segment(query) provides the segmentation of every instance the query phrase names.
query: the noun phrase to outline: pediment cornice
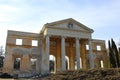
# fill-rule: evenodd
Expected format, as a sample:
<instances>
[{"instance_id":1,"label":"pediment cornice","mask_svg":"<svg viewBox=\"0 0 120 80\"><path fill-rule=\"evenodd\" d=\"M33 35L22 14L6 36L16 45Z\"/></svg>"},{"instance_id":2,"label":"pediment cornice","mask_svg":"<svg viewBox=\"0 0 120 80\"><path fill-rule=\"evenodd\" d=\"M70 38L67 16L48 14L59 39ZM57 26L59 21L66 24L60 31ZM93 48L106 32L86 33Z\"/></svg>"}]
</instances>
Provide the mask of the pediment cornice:
<instances>
[{"instance_id":1,"label":"pediment cornice","mask_svg":"<svg viewBox=\"0 0 120 80\"><path fill-rule=\"evenodd\" d=\"M72 23L72 24L77 25L78 28L76 28L76 31L84 31L85 32L93 33L94 32L94 30L71 18L65 19L64 20L55 21L55 22L47 23L43 26L43 28L42 28L42 32L44 32L45 28L68 29L68 30L72 30L72 29L68 29L67 27L64 27L64 28L63 27L55 27L61 24L67 23L66 24ZM80 29L80 28L82 28ZM67 25L66 25L67 26ZM74 30L74 29L73 29ZM81 29L82 29L82 30Z\"/></svg>"}]
</instances>

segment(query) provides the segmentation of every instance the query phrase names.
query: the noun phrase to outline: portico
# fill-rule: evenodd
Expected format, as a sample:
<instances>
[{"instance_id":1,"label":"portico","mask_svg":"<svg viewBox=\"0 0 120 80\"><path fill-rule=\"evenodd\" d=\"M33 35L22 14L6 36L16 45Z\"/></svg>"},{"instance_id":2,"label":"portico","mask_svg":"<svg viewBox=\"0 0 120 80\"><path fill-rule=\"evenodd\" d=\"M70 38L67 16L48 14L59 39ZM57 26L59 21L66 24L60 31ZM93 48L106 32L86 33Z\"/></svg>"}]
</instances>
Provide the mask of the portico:
<instances>
[{"instance_id":1,"label":"portico","mask_svg":"<svg viewBox=\"0 0 120 80\"><path fill-rule=\"evenodd\" d=\"M46 65L46 71L47 69L49 73L49 67L50 69L49 63L50 65L49 60L49 55L54 55L57 61L54 62L56 62L56 66L55 66L57 71L63 70L62 71L66 70L66 65L67 67L66 60L65 56L68 56L69 60L69 65L68 65L70 70L74 70L75 69L75 65L78 69L82 68L79 66L82 66L82 62L80 62L81 52L86 56L85 49L84 50L84 54L83 51L81 51L82 48L86 48L87 47L83 46L82 47L80 46L84 44L83 43L86 43L89 42L89 53L92 54L91 36L91 35L93 31L93 30L74 20L70 18L70 19L60 21L56 22L50 23L45 24L41 32L42 32L42 33L45 37L45 43L42 45L45 45L44 53L46 56L46 61L45 65ZM92 57L93 56L88 57L90 58L90 68L94 68L94 63ZM84 64L86 64L85 61ZM45 69L41 69L44 70L45 70ZM83 45L87 45L85 44ZM75 64L76 61L76 65ZM43 68L45 68L44 66Z\"/></svg>"}]
</instances>

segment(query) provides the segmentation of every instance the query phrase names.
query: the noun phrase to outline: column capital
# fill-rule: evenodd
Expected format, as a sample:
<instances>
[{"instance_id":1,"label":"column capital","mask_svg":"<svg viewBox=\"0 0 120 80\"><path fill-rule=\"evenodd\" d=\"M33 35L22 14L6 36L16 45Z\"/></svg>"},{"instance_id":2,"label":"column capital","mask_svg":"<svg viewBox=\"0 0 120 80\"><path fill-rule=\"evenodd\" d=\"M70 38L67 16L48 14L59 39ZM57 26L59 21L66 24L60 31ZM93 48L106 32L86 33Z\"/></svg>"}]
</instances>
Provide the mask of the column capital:
<instances>
[{"instance_id":1,"label":"column capital","mask_svg":"<svg viewBox=\"0 0 120 80\"><path fill-rule=\"evenodd\" d=\"M92 39L90 38L87 40L92 41Z\"/></svg>"},{"instance_id":2,"label":"column capital","mask_svg":"<svg viewBox=\"0 0 120 80\"><path fill-rule=\"evenodd\" d=\"M51 35L47 34L45 35L44 35L42 40L44 40L44 38L49 37L51 37Z\"/></svg>"},{"instance_id":3,"label":"column capital","mask_svg":"<svg viewBox=\"0 0 120 80\"><path fill-rule=\"evenodd\" d=\"M52 37L50 36L52 35L49 34L45 35L45 37Z\"/></svg>"},{"instance_id":4,"label":"column capital","mask_svg":"<svg viewBox=\"0 0 120 80\"><path fill-rule=\"evenodd\" d=\"M76 40L80 40L80 37L75 37Z\"/></svg>"},{"instance_id":5,"label":"column capital","mask_svg":"<svg viewBox=\"0 0 120 80\"><path fill-rule=\"evenodd\" d=\"M61 36L61 38L66 38L66 36Z\"/></svg>"}]
</instances>

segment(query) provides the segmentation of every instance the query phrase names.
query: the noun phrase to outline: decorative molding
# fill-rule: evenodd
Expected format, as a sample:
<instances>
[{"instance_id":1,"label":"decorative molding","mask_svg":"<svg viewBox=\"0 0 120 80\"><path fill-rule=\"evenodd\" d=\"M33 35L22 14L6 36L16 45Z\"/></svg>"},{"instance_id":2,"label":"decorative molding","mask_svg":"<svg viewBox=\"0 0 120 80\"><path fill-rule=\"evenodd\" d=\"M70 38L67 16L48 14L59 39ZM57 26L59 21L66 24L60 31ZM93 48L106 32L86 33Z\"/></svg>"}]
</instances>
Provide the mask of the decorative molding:
<instances>
[{"instance_id":1,"label":"decorative molding","mask_svg":"<svg viewBox=\"0 0 120 80\"><path fill-rule=\"evenodd\" d=\"M67 26L69 29L73 29L73 25L74 26L72 22L69 22L67 25Z\"/></svg>"}]
</instances>

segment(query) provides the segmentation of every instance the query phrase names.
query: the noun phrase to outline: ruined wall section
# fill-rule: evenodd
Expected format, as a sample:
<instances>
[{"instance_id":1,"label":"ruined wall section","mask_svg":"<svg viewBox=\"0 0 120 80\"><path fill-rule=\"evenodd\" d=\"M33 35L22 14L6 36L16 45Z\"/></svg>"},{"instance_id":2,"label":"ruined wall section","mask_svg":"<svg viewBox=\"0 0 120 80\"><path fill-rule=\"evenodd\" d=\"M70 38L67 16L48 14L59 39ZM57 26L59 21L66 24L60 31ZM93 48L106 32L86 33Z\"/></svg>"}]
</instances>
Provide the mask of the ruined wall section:
<instances>
[{"instance_id":1,"label":"ruined wall section","mask_svg":"<svg viewBox=\"0 0 120 80\"><path fill-rule=\"evenodd\" d=\"M22 47L27 48L36 47L38 46L32 46L32 40L39 40L39 34L35 33L33 33L21 32L8 30L7 40L6 43L6 48L8 52L9 50L9 48L16 47ZM22 39L22 45L16 45L16 39Z\"/></svg>"},{"instance_id":2,"label":"ruined wall section","mask_svg":"<svg viewBox=\"0 0 120 80\"><path fill-rule=\"evenodd\" d=\"M15 31L8 30L6 44L6 55L4 63L4 72L8 72L8 73L12 72L13 74L14 70L13 67L14 63L14 59L18 57L22 58L21 59L20 70L25 71L23 70L30 69L30 63L29 59L33 57L34 58L39 56L37 55L40 55L39 47L38 43L40 39L40 34L34 33L23 32ZM18 43L16 42L19 38L20 42L19 40ZM36 42L34 43L32 43L32 42L33 39L33 42ZM25 62L28 61L27 63ZM27 58L28 56L28 60Z\"/></svg>"},{"instance_id":3,"label":"ruined wall section","mask_svg":"<svg viewBox=\"0 0 120 80\"><path fill-rule=\"evenodd\" d=\"M108 59L107 61L108 58L105 44L105 40L101 40L93 39L92 42L92 46L93 52L95 55L95 61L94 59L95 63L95 67L97 68L102 67L107 68L108 66ZM102 64L104 65L101 65Z\"/></svg>"}]
</instances>

